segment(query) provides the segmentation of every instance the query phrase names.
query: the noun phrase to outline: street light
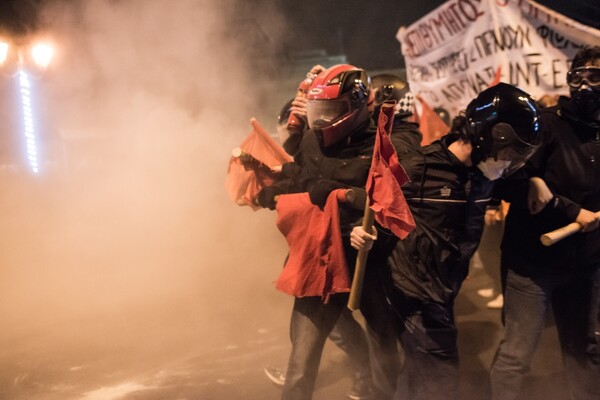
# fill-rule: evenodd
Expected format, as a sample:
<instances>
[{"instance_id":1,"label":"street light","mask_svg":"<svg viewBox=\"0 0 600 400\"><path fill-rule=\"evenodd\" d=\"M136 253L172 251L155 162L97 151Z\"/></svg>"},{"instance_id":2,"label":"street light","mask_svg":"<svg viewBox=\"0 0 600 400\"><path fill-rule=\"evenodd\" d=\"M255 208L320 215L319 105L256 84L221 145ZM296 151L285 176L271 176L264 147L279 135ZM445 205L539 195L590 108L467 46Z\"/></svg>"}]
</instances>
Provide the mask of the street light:
<instances>
[{"instance_id":1,"label":"street light","mask_svg":"<svg viewBox=\"0 0 600 400\"><path fill-rule=\"evenodd\" d=\"M31 77L39 75L45 71L51 63L53 56L53 46L49 43L45 41L28 41L22 40L12 43L8 41L0 39L0 69L11 76L17 76L18 78L21 101L25 143L28 163L32 171L36 174L39 172L38 148L36 140L36 131L34 121L34 115L32 105L32 82Z\"/></svg>"}]
</instances>

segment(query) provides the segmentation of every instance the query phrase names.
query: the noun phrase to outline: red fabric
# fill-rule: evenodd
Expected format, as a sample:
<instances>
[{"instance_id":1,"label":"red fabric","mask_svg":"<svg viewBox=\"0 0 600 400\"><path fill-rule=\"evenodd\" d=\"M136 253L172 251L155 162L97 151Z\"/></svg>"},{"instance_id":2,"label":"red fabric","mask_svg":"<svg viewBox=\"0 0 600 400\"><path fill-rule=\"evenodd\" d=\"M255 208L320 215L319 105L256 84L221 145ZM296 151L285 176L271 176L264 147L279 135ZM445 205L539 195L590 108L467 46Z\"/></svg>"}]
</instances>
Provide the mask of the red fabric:
<instances>
[{"instance_id":1,"label":"red fabric","mask_svg":"<svg viewBox=\"0 0 600 400\"><path fill-rule=\"evenodd\" d=\"M431 109L427 103L418 95L416 99L420 102L422 111L420 116L418 117L419 129L423 135L423 138L421 144L424 146L429 144L445 135L450 129L437 113Z\"/></svg>"},{"instance_id":2,"label":"red fabric","mask_svg":"<svg viewBox=\"0 0 600 400\"><path fill-rule=\"evenodd\" d=\"M393 122L393 107L382 107L379 117L373 157L369 175L366 186L371 208L375 213L375 220L384 227L390 230L401 239L407 236L415 227L415 223L400 186L410 180L399 162L393 145L389 137Z\"/></svg>"},{"instance_id":3,"label":"red fabric","mask_svg":"<svg viewBox=\"0 0 600 400\"><path fill-rule=\"evenodd\" d=\"M263 187L271 185L272 181L268 177L259 176L253 171L247 171L238 158L232 157L229 162L226 180L226 189L231 199L237 204L241 206L248 205L254 210L260 209L255 203L255 198ZM255 119L251 120L253 128L252 130L239 147L245 152L250 154L267 165L273 167L291 161L292 158L271 138Z\"/></svg>"},{"instance_id":4,"label":"red fabric","mask_svg":"<svg viewBox=\"0 0 600 400\"><path fill-rule=\"evenodd\" d=\"M501 81L501 66L499 66L496 71L495 74L493 81L489 84L489 87L495 86L497 84Z\"/></svg>"},{"instance_id":5,"label":"red fabric","mask_svg":"<svg viewBox=\"0 0 600 400\"><path fill-rule=\"evenodd\" d=\"M323 211L311 203L309 196L306 192L279 196L276 207L278 215L277 226L285 237L290 249L288 260L276 282L276 288L285 293L296 297L315 296L321 296L326 303L331 294L350 292L350 279L344 253L339 222L339 209L336 196L339 190L334 190L329 196Z\"/></svg>"}]
</instances>

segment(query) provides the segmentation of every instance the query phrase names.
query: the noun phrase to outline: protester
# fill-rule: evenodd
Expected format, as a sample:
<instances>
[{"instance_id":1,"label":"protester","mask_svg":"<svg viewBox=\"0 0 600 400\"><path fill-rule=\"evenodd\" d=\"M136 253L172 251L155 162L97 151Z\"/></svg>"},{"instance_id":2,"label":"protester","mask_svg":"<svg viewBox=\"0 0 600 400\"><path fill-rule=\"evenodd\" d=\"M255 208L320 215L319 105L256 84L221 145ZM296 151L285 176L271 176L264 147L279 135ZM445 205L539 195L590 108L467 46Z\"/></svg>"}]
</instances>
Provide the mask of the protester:
<instances>
[{"instance_id":1,"label":"protester","mask_svg":"<svg viewBox=\"0 0 600 400\"><path fill-rule=\"evenodd\" d=\"M329 339L338 347L347 354L354 370L353 375L353 384L348 393L348 397L353 400L367 399L370 394L371 376L368 348L364 329L354 317L351 310L344 308L341 313L338 320L329 335ZM285 150L291 155L295 155L300 149L300 144L305 132L308 128L306 121L306 93L299 93L284 105L278 117L278 133ZM286 378L286 369L270 366L265 368L265 372L271 381L278 385L284 385ZM307 77L314 76L326 69L322 66L316 65L308 72ZM294 120L293 124L289 123L292 112Z\"/></svg>"},{"instance_id":2,"label":"protester","mask_svg":"<svg viewBox=\"0 0 600 400\"><path fill-rule=\"evenodd\" d=\"M308 96L307 113L309 130L304 133L293 163L285 164L282 169L286 178L263 190L258 197L261 206L275 209L277 196L287 193L309 192L311 201L323 208L330 192L334 189L344 187L364 187L373 151L374 133L369 127L371 114L368 108L369 92L369 79L365 71L348 64L343 64L328 68L316 77ZM346 306L347 295L342 288L331 288L330 292L319 295L312 293L308 295L296 294L291 318L290 333L292 344L282 395L282 400L297 399L311 399L325 341ZM346 204L339 204L339 211L341 237L335 239L347 242L351 223L359 219L362 213ZM284 269L288 274L295 274L294 266L287 263ZM303 270L318 269L320 265L304 265ZM344 252L348 265L353 265L351 256ZM321 278L320 273L314 273Z\"/></svg>"},{"instance_id":3,"label":"protester","mask_svg":"<svg viewBox=\"0 0 600 400\"><path fill-rule=\"evenodd\" d=\"M277 196L287 193L307 192L311 202L326 211L329 206L330 193L340 188L351 188L358 193L364 187L369 173L374 146L376 128L370 117L372 108L368 77L365 71L350 65L336 65L318 74L309 92L307 102L307 117L309 128L304 134L293 164L282 166L282 172L288 177L263 190L259 196L259 202L263 207L275 208ZM327 262L320 261L298 265L286 265L285 270L288 280L278 279L278 288L295 296L291 327L292 348L282 395L282 399L311 399L323 346L327 336L345 308L348 299L349 281L345 281L336 275L351 277L357 252L350 246L349 236L351 228L363 215L365 200L364 194L356 202L339 204L339 212L334 210L335 218L339 219L339 232L328 233L324 240L326 245L331 246L329 242L341 244L339 248L345 265L342 270L332 271L333 261L338 255L329 253ZM290 281L296 281L309 276L307 286L317 281L316 287L328 287L327 293L307 292L307 288L302 286L297 291L287 290ZM285 204L290 204L286 196L280 196L277 202L280 226L285 225ZM310 237L306 219L291 225L302 231L300 241ZM413 124L403 125L393 131L400 136L407 128L417 139L421 136ZM383 232L378 243L379 247L394 243L391 232ZM375 258L386 251L374 251L369 262L377 264L383 261ZM321 282L323 267L327 272L325 282ZM404 138L398 142L406 143L412 140ZM373 311L365 314L372 316L377 314ZM369 298L368 290L364 297Z\"/></svg>"},{"instance_id":4,"label":"protester","mask_svg":"<svg viewBox=\"0 0 600 400\"><path fill-rule=\"evenodd\" d=\"M543 144L539 152L528 162L523 178L508 181L502 191L511 205L506 221L502 245L502 267L505 274L504 301L504 334L491 368L492 400L515 400L521 392L544 328L547 308L552 306L568 384L569 398L581 400L600 399L600 352L599 348L600 254L600 169L597 164L600 160L600 46L582 48L574 57L567 78L571 97L560 96L558 105L542 111ZM577 222L581 227L581 231L549 247L540 244L540 235L573 222Z\"/></svg>"},{"instance_id":5,"label":"protester","mask_svg":"<svg viewBox=\"0 0 600 400\"><path fill-rule=\"evenodd\" d=\"M371 80L372 94L371 93L372 101L370 106L373 111L373 121L377 122L381 106L386 102L395 102L394 111L394 119L390 138L394 146L397 153L403 154L420 147L422 139L422 135L417 124L408 120L413 116L415 108L415 98L410 89L408 82L394 74L384 73L372 76Z\"/></svg>"},{"instance_id":6,"label":"protester","mask_svg":"<svg viewBox=\"0 0 600 400\"><path fill-rule=\"evenodd\" d=\"M395 382L402 370L404 362L404 355L395 331L387 322L389 307L386 299L380 295L381 288L378 283L381 271L369 268L364 278L362 299L360 309L366 321L367 338L371 360L371 365L373 385L373 399L385 398L386 394L395 391ZM372 76L372 106L374 114L373 120L377 121L381 107L386 102L395 102L394 111L394 118L390 138L398 156L402 157L419 149L423 137L417 124L410 121L415 113L415 98L410 89L408 82L395 75L386 73ZM388 253L377 256L385 259L391 250L390 246L384 248ZM373 265L376 260L371 260L368 265ZM372 329L373 325L379 329Z\"/></svg>"},{"instance_id":7,"label":"protester","mask_svg":"<svg viewBox=\"0 0 600 400\"><path fill-rule=\"evenodd\" d=\"M537 147L539 112L533 99L521 90L509 85L501 83L480 93L469 105L464 116L455 119L451 132L432 144L404 155L399 159L412 181L401 187L416 223L416 228L405 239L398 241L388 263L367 264L367 277L378 277L379 290L370 290L371 293L380 293L380 303L389 305L382 310L387 316L369 324L368 332L376 335L368 339L378 341L381 349L394 347L394 340L400 340L406 358L403 372L394 377L376 375L382 369L373 367L374 382L381 382L388 378L387 384L376 387L377 400L400 398L415 400L456 400L459 396L457 336L453 310L454 301L467 274L469 261L476 249L482 233L484 213L493 187L493 181L518 169ZM356 226L351 233L351 245L358 250L370 245L375 237Z\"/></svg>"}]
</instances>

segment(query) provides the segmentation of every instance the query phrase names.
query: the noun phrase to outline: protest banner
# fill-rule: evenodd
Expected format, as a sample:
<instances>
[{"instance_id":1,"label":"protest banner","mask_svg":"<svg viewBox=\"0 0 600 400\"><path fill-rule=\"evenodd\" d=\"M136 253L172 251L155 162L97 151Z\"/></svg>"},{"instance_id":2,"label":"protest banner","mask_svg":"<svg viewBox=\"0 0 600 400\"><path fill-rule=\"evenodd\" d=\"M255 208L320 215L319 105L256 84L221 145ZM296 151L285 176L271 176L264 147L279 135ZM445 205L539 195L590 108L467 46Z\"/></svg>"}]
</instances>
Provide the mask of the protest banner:
<instances>
[{"instance_id":1,"label":"protest banner","mask_svg":"<svg viewBox=\"0 0 600 400\"><path fill-rule=\"evenodd\" d=\"M537 98L546 94L553 95L568 94L566 76L572 57L584 45L600 45L600 30L582 24L530 0L450 0L409 26L400 28L397 34L405 60L408 80L412 91L423 99L431 108L443 107L454 117L481 91L487 88L494 79L497 71L501 71L500 80L518 87Z\"/></svg>"}]
</instances>

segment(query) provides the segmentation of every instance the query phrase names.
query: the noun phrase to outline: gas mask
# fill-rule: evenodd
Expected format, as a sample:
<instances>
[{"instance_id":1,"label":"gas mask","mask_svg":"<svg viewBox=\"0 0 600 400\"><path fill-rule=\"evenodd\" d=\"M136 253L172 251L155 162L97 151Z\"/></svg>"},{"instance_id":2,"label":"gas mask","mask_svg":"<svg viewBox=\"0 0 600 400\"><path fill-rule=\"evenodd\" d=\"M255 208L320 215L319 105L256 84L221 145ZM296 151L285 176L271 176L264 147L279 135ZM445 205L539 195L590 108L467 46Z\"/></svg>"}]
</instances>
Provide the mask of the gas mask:
<instances>
[{"instance_id":1,"label":"gas mask","mask_svg":"<svg viewBox=\"0 0 600 400\"><path fill-rule=\"evenodd\" d=\"M495 159L492 157L490 157L485 160L480 162L477 167L483 174L488 180L493 181L503 177L510 166L511 161L507 160Z\"/></svg>"},{"instance_id":2,"label":"gas mask","mask_svg":"<svg viewBox=\"0 0 600 400\"><path fill-rule=\"evenodd\" d=\"M567 74L567 82L570 88L572 101L575 108L575 112L584 120L598 120L600 117L600 67L590 66L585 66L572 69Z\"/></svg>"}]
</instances>

